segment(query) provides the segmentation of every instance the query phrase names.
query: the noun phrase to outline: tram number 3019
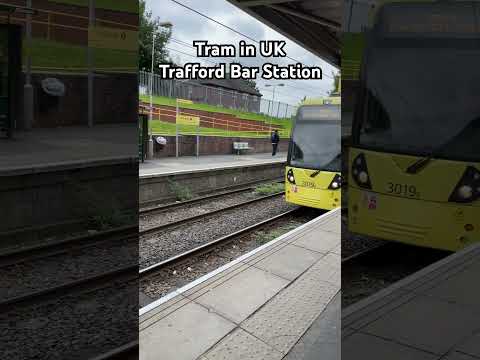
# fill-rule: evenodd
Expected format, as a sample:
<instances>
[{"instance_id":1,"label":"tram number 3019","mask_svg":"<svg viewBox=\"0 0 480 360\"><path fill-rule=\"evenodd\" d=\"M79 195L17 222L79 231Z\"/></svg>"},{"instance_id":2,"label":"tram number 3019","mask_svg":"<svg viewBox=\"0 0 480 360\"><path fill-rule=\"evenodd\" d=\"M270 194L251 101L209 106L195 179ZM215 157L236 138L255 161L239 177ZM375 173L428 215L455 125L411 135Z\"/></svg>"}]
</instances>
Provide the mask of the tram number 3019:
<instances>
[{"instance_id":1,"label":"tram number 3019","mask_svg":"<svg viewBox=\"0 0 480 360\"><path fill-rule=\"evenodd\" d=\"M402 184L390 182L388 182L387 187L387 191L388 193L407 197L419 197L419 193L418 193L416 188L414 185Z\"/></svg>"}]
</instances>

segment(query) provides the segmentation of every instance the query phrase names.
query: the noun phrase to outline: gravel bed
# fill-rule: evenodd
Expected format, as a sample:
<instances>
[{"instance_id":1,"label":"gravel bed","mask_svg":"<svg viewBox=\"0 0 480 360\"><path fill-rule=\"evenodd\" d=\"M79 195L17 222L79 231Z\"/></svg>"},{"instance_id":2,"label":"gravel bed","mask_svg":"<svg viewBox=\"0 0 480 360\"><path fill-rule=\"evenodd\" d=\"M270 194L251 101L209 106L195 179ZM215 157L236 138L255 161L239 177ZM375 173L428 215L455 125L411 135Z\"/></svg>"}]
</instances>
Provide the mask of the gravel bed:
<instances>
[{"instance_id":1,"label":"gravel bed","mask_svg":"<svg viewBox=\"0 0 480 360\"><path fill-rule=\"evenodd\" d=\"M21 307L17 307L9 311L0 312L0 323L4 325L0 329L0 336L2 340L0 354L2 359L19 359L80 360L89 359L132 341L136 340L138 336L138 280L118 280L99 289L93 290L87 290L81 294L63 296L59 299L44 303Z\"/></svg>"},{"instance_id":2,"label":"gravel bed","mask_svg":"<svg viewBox=\"0 0 480 360\"><path fill-rule=\"evenodd\" d=\"M163 225L180 220L214 211L263 196L256 194L253 190L242 193L228 195L218 198L210 199L194 204L182 206L157 213L140 216L140 230L144 230L158 226Z\"/></svg>"},{"instance_id":3,"label":"gravel bed","mask_svg":"<svg viewBox=\"0 0 480 360\"><path fill-rule=\"evenodd\" d=\"M178 265L166 268L159 272L140 281L140 289L144 294L153 299L157 299L164 296L168 293L177 289L249 252L262 245L315 218L319 213L314 211L306 210L306 212L298 215L291 215L272 224L269 224L254 232L241 237L231 243L223 245L206 254L195 256Z\"/></svg>"},{"instance_id":4,"label":"gravel bed","mask_svg":"<svg viewBox=\"0 0 480 360\"><path fill-rule=\"evenodd\" d=\"M342 214L341 221L341 232L342 236L341 241L341 257L344 259L359 253L379 246L385 243L385 241L372 238L371 237L354 234L348 231L348 220L346 214Z\"/></svg>"},{"instance_id":5,"label":"gravel bed","mask_svg":"<svg viewBox=\"0 0 480 360\"><path fill-rule=\"evenodd\" d=\"M209 218L200 220L171 229L167 229L162 233L147 236L140 238L139 242L140 260L140 269L149 266L194 248L218 238L252 225L295 208L296 206L286 203L284 197L281 196L244 206L238 209L233 209Z\"/></svg>"},{"instance_id":6,"label":"gravel bed","mask_svg":"<svg viewBox=\"0 0 480 360\"><path fill-rule=\"evenodd\" d=\"M6 266L0 267L0 301L23 295L43 289L61 285L98 274L113 270L120 267L136 264L138 256L138 243L136 238L104 241L98 244L60 254L53 255Z\"/></svg>"},{"instance_id":7,"label":"gravel bed","mask_svg":"<svg viewBox=\"0 0 480 360\"><path fill-rule=\"evenodd\" d=\"M214 190L210 191L206 193L198 194L194 194L192 201L200 197L208 196L212 195L228 193L229 192L235 190L251 188L265 184L270 184L279 182L284 180L282 177L275 180L276 179L266 180L268 181L263 180L263 181L237 185L222 189ZM179 201L170 201L158 201L151 203L146 203L140 204L140 211L146 210L150 209L155 208L161 205L168 205Z\"/></svg>"},{"instance_id":8,"label":"gravel bed","mask_svg":"<svg viewBox=\"0 0 480 360\"><path fill-rule=\"evenodd\" d=\"M19 251L32 247L46 245L53 245L64 241L70 239L79 237L88 236L107 231L113 230L119 227L130 226L136 226L137 224L136 220L138 216L135 216L135 223L127 222L113 226L107 226L100 230L92 227L84 225L77 229L46 236L41 236L34 238L30 236L26 238L13 238L14 240L5 244L0 244L0 253L6 253Z\"/></svg>"},{"instance_id":9,"label":"gravel bed","mask_svg":"<svg viewBox=\"0 0 480 360\"><path fill-rule=\"evenodd\" d=\"M367 254L342 264L342 307L345 307L373 294L406 277L439 260L451 254L450 252L443 251L432 249L416 247L398 243L389 242L385 245Z\"/></svg>"}]
</instances>

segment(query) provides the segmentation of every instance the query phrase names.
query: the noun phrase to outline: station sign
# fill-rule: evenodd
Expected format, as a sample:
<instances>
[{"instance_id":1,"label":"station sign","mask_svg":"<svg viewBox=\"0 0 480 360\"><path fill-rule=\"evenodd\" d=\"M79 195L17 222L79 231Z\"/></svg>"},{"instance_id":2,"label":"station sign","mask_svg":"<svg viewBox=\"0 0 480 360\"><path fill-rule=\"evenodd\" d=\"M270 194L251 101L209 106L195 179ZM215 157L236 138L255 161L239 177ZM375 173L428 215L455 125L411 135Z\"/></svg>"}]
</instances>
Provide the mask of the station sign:
<instances>
[{"instance_id":1,"label":"station sign","mask_svg":"<svg viewBox=\"0 0 480 360\"><path fill-rule=\"evenodd\" d=\"M177 99L178 104L179 103L188 104L193 104L193 101L184 99Z\"/></svg>"},{"instance_id":2,"label":"station sign","mask_svg":"<svg viewBox=\"0 0 480 360\"><path fill-rule=\"evenodd\" d=\"M200 124L200 118L195 116L180 115L179 113L176 118L176 122L177 124L186 125L199 126Z\"/></svg>"},{"instance_id":3,"label":"station sign","mask_svg":"<svg viewBox=\"0 0 480 360\"><path fill-rule=\"evenodd\" d=\"M88 30L88 42L89 46L94 48L109 49L136 51L138 50L138 31L120 29L97 26L90 26Z\"/></svg>"}]
</instances>

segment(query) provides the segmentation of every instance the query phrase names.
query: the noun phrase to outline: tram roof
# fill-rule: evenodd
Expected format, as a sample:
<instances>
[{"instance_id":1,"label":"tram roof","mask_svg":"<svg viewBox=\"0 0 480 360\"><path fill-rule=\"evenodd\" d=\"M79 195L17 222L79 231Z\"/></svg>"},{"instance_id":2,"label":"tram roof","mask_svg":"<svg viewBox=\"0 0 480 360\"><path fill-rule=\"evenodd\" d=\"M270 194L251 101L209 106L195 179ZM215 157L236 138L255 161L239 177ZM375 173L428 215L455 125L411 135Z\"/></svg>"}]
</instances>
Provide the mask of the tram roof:
<instances>
[{"instance_id":1,"label":"tram roof","mask_svg":"<svg viewBox=\"0 0 480 360\"><path fill-rule=\"evenodd\" d=\"M329 63L339 68L341 59L341 40L342 2L339 0L226 0L238 7L268 26L272 28Z\"/></svg>"}]
</instances>

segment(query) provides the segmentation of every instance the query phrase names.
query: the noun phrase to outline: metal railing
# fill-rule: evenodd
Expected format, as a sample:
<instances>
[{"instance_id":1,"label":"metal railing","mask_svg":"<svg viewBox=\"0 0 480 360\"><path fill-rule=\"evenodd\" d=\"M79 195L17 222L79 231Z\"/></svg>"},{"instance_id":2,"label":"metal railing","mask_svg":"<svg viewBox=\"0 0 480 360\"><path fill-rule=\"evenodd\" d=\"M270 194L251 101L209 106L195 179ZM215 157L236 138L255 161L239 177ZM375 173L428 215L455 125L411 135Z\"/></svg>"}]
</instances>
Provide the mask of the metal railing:
<instances>
[{"instance_id":1,"label":"metal railing","mask_svg":"<svg viewBox=\"0 0 480 360\"><path fill-rule=\"evenodd\" d=\"M182 115L196 117L200 117L200 122L199 127L188 125L179 125L179 133L183 135L197 135L234 137L269 137L272 130L277 129L281 137L288 138L290 135L290 127L286 124L286 128L274 122L247 121L237 118L232 118L220 116L213 113L209 115L204 114L199 116L194 110L182 108L176 109L154 106L151 113L152 117L150 124L152 134L157 135L166 135L170 136L176 134L176 120L178 115ZM148 104L140 103L140 112L145 114L150 113L150 108ZM156 123L160 121L163 123Z\"/></svg>"},{"instance_id":2,"label":"metal railing","mask_svg":"<svg viewBox=\"0 0 480 360\"><path fill-rule=\"evenodd\" d=\"M153 77L153 83L151 84L153 96L159 96L173 99L178 98L191 100L196 103L200 103L247 112L266 115L277 118L284 119L289 119L295 114L297 107L286 103L264 99L258 96L238 92L205 85L190 81L166 80L155 74ZM149 95L151 76L150 72L139 71L139 91L140 95Z\"/></svg>"}]
</instances>

